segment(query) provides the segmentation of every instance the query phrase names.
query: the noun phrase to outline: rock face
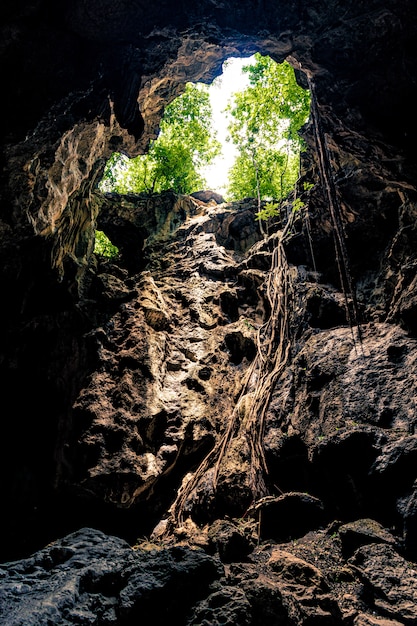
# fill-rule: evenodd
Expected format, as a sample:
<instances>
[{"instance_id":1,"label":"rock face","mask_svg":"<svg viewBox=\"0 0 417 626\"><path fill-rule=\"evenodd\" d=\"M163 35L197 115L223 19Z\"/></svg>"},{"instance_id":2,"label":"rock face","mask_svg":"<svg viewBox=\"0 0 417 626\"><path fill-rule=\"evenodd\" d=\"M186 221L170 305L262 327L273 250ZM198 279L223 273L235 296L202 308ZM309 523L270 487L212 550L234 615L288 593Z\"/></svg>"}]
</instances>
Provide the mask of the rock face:
<instances>
[{"instance_id":1,"label":"rock face","mask_svg":"<svg viewBox=\"0 0 417 626\"><path fill-rule=\"evenodd\" d=\"M0 443L4 528L0 544L2 617L4 624L120 624L161 622L167 609L174 624L353 624L357 626L416 624L415 565L417 554L416 438L417 280L415 113L417 75L416 4L411 1L264 3L202 0L198 3L77 1L53 6L49 1L4 1L0 10L2 22L0 58L6 89L1 137L0 253L1 277L0 372L3 392ZM299 82L313 91L311 118L303 132L307 145L297 192L305 208L293 214L291 197L264 238L259 231L254 200L228 204L211 191L184 197L167 192L159 196L102 195L97 186L107 158L115 149L133 156L144 151L157 132L163 108L192 80L212 81L229 55L247 56L256 50L294 65ZM104 230L121 252L114 261L94 256L94 230Z\"/></svg>"},{"instance_id":2,"label":"rock face","mask_svg":"<svg viewBox=\"0 0 417 626\"><path fill-rule=\"evenodd\" d=\"M50 623L73 624L107 624L132 623L136 619L148 624L152 619L160 623L171 615L174 624L183 624L187 613L186 603L190 609L200 598L205 596L212 583L220 578L222 571L221 564L203 552L179 547L169 550L135 551L124 541L115 537L109 537L98 531L86 528L54 543L32 557L1 569L2 583L1 617L4 624L40 624ZM187 594L187 602L179 609L176 601L179 594ZM110 552L113 557L108 561Z\"/></svg>"},{"instance_id":3,"label":"rock face","mask_svg":"<svg viewBox=\"0 0 417 626\"><path fill-rule=\"evenodd\" d=\"M77 468L77 482L81 489L98 494L106 501L128 508L154 492L157 483L176 473L180 464L186 471L212 446L238 391L242 368L255 354L254 327L249 322L257 323L256 283L251 283L251 270L246 270L244 252L258 237L252 206L208 207L189 198L177 198L169 193L172 204L158 230L157 242L149 242L143 253L149 256L146 269L129 279L130 289L126 289L118 267L108 263L98 268L92 291L97 291L99 310L108 312L89 337L94 368L74 404L72 420L77 429L72 433L73 445L66 440L65 456L62 460L62 479L74 481L74 476L66 476L65 467ZM140 210L142 200L136 203L132 200L129 208L126 201L124 219L147 224ZM106 221L112 221L113 197L110 206L102 206ZM180 214L185 221L170 238L172 225ZM239 285L241 271L248 286ZM247 224L246 228L235 227L243 221ZM115 232L115 241L124 236ZM119 206L118 219L122 219Z\"/></svg>"}]
</instances>

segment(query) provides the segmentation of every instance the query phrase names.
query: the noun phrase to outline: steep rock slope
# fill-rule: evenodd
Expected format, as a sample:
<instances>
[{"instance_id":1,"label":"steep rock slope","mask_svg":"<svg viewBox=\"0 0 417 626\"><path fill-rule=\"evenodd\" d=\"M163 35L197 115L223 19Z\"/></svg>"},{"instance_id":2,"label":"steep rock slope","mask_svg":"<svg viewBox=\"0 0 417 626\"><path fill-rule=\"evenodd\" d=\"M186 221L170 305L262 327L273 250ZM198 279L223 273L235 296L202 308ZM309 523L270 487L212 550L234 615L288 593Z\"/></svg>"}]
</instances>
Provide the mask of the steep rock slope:
<instances>
[{"instance_id":1,"label":"steep rock slope","mask_svg":"<svg viewBox=\"0 0 417 626\"><path fill-rule=\"evenodd\" d=\"M100 198L105 224L126 241L126 233L139 222L145 231L158 215L157 235L144 238L143 269L134 275L125 270L122 261L99 260L89 289L98 310L96 329L88 334L86 362L91 368L67 418L65 436L56 451L65 515L76 527L81 515L70 508L79 500L102 501L129 514L95 522L130 537L130 543L86 527L56 541L31 557L0 566L3 623L12 625L21 623L110 624L172 620L174 624L302 624L414 624L416 570L410 560L416 556L415 511L415 367L417 342L397 326L377 321L361 324L361 335L347 324L343 294L304 265L289 265L287 299L289 352L271 390L266 383L276 355L266 356L269 320L282 324L274 312L273 285L274 257L287 225L292 224L288 242L291 252L306 245L299 230L303 215L290 213L288 205L266 239L261 239L253 202L215 205L168 193L161 197ZM261 444L266 458L261 493L251 471ZM139 533L152 537L133 541ZM262 405L255 402L260 387Z\"/></svg>"}]
</instances>

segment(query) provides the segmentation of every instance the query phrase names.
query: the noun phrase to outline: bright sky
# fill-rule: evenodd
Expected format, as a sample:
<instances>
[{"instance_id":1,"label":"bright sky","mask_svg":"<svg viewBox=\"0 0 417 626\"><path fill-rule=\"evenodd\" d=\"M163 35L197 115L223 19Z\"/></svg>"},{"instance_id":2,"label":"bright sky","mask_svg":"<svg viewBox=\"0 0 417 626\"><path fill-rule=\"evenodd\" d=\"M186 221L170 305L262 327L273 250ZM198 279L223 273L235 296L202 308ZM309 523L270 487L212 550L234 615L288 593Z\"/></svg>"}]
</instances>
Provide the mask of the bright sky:
<instances>
[{"instance_id":1,"label":"bright sky","mask_svg":"<svg viewBox=\"0 0 417 626\"><path fill-rule=\"evenodd\" d=\"M217 132L217 138L222 145L222 153L216 159L211 166L204 169L203 173L207 182L206 188L224 194L226 189L228 170L232 165L237 153L234 144L226 141L228 121L224 110L233 93L244 90L248 85L248 76L241 71L242 66L247 65L254 62L254 57L248 58L231 58L227 60L222 75L213 82L209 89L210 100L213 112L213 127Z\"/></svg>"}]
</instances>

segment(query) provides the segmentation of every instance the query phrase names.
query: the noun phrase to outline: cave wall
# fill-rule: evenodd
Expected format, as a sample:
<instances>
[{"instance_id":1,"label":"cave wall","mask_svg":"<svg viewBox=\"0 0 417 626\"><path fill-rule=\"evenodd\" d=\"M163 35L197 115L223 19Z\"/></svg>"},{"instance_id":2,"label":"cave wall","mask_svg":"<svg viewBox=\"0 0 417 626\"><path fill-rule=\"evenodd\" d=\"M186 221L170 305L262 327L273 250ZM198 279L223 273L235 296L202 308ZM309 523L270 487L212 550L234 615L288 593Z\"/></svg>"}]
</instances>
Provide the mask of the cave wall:
<instances>
[{"instance_id":1,"label":"cave wall","mask_svg":"<svg viewBox=\"0 0 417 626\"><path fill-rule=\"evenodd\" d=\"M321 124L329 146L339 194L350 262L363 322L389 322L416 336L416 177L414 105L416 92L416 9L413 1L389 2L239 2L146 2L68 1L57 5L47 1L3 2L0 10L2 27L1 63L6 91L2 126L1 221L1 283L3 295L0 362L4 389L1 450L4 499L10 503L9 538L3 554L24 552L52 537L56 527L66 529L65 514L57 513L64 499L75 512L71 524L116 517L115 527L138 522L115 510L112 502L98 494L80 496L67 481L62 492L62 477L78 473L65 471L65 447L76 430L73 426L73 404L99 365L91 345L91 333L104 322L92 289L97 270L92 256L93 232L104 210L96 187L107 157L116 149L133 156L144 151L150 139L155 137L164 105L175 98L189 79L210 82L221 70L222 61L232 55L249 55L258 50L280 61L288 58L297 71L300 82L307 86L307 75L314 84ZM303 158L303 175L317 184L310 200L311 222L317 267L327 282L337 285L331 220L318 170L317 147L311 124L305 131L308 151ZM304 247L288 244L288 259L295 264L309 264ZM118 280L128 279L142 268L144 260L131 257ZM140 246L145 234L135 224L131 242Z\"/></svg>"}]
</instances>

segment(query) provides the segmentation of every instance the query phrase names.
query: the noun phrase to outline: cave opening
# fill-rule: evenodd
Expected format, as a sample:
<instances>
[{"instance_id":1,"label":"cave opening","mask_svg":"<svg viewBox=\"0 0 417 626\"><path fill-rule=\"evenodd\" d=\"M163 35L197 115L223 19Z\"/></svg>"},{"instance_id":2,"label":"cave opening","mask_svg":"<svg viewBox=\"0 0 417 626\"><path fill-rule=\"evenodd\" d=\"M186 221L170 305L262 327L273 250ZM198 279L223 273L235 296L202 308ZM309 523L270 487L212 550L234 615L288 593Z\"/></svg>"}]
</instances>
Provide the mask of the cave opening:
<instances>
[{"instance_id":1,"label":"cave opening","mask_svg":"<svg viewBox=\"0 0 417 626\"><path fill-rule=\"evenodd\" d=\"M103 192L125 194L134 193L156 193L168 190L189 194L208 189L218 193L228 201L251 197L269 200L280 201L292 191L300 172L300 153L306 148L299 133L310 117L310 92L288 61L276 62L266 54L256 53L249 57L230 57L223 62L221 74L208 85L202 82L187 82L181 94L166 106L159 125L158 136L151 141L145 153L133 158L122 152L114 152L108 160L98 188Z\"/></svg>"},{"instance_id":2,"label":"cave opening","mask_svg":"<svg viewBox=\"0 0 417 626\"><path fill-rule=\"evenodd\" d=\"M310 120L311 97L305 77L286 60L277 63L270 55L257 52L251 56L229 57L222 63L221 73L210 82L188 82L179 90L183 91L164 108L156 138L150 142L144 153L132 158L125 152L113 152L107 161L97 189L105 195L113 194L122 196L158 194L170 191L214 199L217 203L239 201L245 198L258 198L257 216L261 232L264 228L261 223L282 218L284 200L292 194L301 175L301 159L306 146L301 133ZM118 244L110 239L113 228L105 229L103 219L99 218L102 230L95 230L95 254L114 259L124 247L117 232ZM303 181L301 191L311 188L313 183ZM305 203L298 200L297 209Z\"/></svg>"}]
</instances>

